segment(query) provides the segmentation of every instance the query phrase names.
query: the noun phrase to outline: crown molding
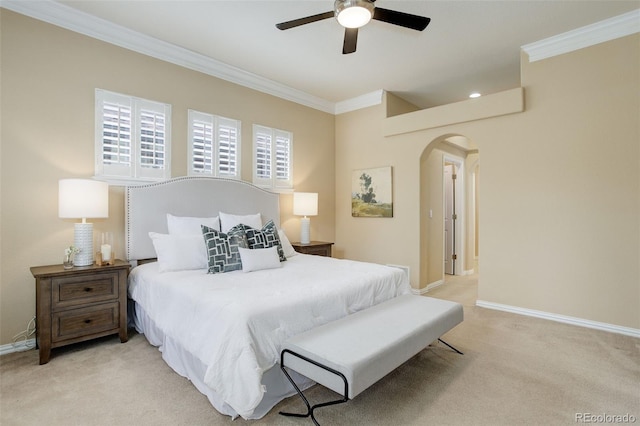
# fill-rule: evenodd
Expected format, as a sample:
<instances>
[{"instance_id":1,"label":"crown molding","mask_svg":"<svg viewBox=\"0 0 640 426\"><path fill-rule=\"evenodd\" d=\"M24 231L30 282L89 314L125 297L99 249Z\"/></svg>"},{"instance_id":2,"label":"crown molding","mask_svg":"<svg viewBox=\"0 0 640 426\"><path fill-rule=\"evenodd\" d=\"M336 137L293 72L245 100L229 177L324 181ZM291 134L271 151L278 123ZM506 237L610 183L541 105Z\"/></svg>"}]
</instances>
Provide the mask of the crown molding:
<instances>
[{"instance_id":1,"label":"crown molding","mask_svg":"<svg viewBox=\"0 0 640 426\"><path fill-rule=\"evenodd\" d=\"M325 100L208 57L140 33L50 0L31 1L2 0L1 7L108 43L193 70L271 95L331 114L335 114L335 103Z\"/></svg>"},{"instance_id":2,"label":"crown molding","mask_svg":"<svg viewBox=\"0 0 640 426\"><path fill-rule=\"evenodd\" d=\"M333 114L339 114L380 104L384 91L380 90L335 103L309 94L211 58L137 32L85 13L51 0L32 1L0 0L0 7L130 50L193 70L314 109ZM520 47L529 57L530 63L635 33L640 32L640 9L594 24Z\"/></svg>"},{"instance_id":3,"label":"crown molding","mask_svg":"<svg viewBox=\"0 0 640 426\"><path fill-rule=\"evenodd\" d=\"M622 37L640 32L640 8L625 14L602 21L532 43L520 47L529 57L529 62L533 62L570 52Z\"/></svg>"},{"instance_id":4,"label":"crown molding","mask_svg":"<svg viewBox=\"0 0 640 426\"><path fill-rule=\"evenodd\" d=\"M372 106L382 104L384 90L376 90L376 91L365 94L349 99L336 103L335 108L335 113L336 115Z\"/></svg>"}]
</instances>

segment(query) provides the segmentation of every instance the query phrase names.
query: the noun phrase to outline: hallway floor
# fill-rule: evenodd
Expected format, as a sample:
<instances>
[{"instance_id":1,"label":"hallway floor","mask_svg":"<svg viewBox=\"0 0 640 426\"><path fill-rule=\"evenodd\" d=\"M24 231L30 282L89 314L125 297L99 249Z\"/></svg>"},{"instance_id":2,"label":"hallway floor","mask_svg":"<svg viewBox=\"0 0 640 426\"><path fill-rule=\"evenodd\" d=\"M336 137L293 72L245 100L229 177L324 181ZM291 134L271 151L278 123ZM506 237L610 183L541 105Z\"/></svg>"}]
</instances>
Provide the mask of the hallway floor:
<instances>
[{"instance_id":1,"label":"hallway floor","mask_svg":"<svg viewBox=\"0 0 640 426\"><path fill-rule=\"evenodd\" d=\"M477 272L473 274L461 276L455 275L445 275L445 283L425 293L426 296L444 299L454 301L460 303L464 306L475 306L478 293L478 274Z\"/></svg>"}]
</instances>

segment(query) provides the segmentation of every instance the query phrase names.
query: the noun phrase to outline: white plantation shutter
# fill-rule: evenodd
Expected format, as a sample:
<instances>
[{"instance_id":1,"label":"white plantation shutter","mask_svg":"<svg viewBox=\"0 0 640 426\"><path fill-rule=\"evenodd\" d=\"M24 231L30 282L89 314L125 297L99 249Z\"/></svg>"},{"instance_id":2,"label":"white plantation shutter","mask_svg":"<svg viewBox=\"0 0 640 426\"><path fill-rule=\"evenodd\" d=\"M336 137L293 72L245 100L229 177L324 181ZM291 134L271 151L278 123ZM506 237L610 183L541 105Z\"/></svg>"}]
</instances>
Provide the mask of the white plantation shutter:
<instances>
[{"instance_id":1,"label":"white plantation shutter","mask_svg":"<svg viewBox=\"0 0 640 426\"><path fill-rule=\"evenodd\" d=\"M239 159L240 151L240 140L239 138L241 125L239 121L218 117L217 133L218 137L218 159L217 163L218 167L218 176L240 178L240 163Z\"/></svg>"},{"instance_id":2,"label":"white plantation shutter","mask_svg":"<svg viewBox=\"0 0 640 426\"><path fill-rule=\"evenodd\" d=\"M189 110L189 175L205 175L240 179L240 131L241 125L240 121L212 115L196 111Z\"/></svg>"},{"instance_id":3,"label":"white plantation shutter","mask_svg":"<svg viewBox=\"0 0 640 426\"><path fill-rule=\"evenodd\" d=\"M291 135L289 132L275 131L275 169L276 187L281 187L285 188L292 187L291 180Z\"/></svg>"},{"instance_id":4,"label":"white plantation shutter","mask_svg":"<svg viewBox=\"0 0 640 426\"><path fill-rule=\"evenodd\" d=\"M171 109L169 105L96 89L96 176L121 180L162 180L170 177L170 125Z\"/></svg>"},{"instance_id":5,"label":"white plantation shutter","mask_svg":"<svg viewBox=\"0 0 640 426\"><path fill-rule=\"evenodd\" d=\"M191 131L192 133L190 137L191 145L191 170L192 174L198 174L213 175L213 126L209 123L201 121L193 121L191 124Z\"/></svg>"},{"instance_id":6,"label":"white plantation shutter","mask_svg":"<svg viewBox=\"0 0 640 426\"><path fill-rule=\"evenodd\" d=\"M124 171L129 170L131 163L131 109L130 105L126 105L105 101L103 105L101 133L101 137L102 146L100 163L106 168L114 169L110 174L121 174L115 170L120 169Z\"/></svg>"},{"instance_id":7,"label":"white plantation shutter","mask_svg":"<svg viewBox=\"0 0 640 426\"><path fill-rule=\"evenodd\" d=\"M164 111L164 105L148 101L144 101L140 100L138 103L137 114L138 131L137 132L139 149L138 154L136 177L154 179L162 179L167 178L170 176L165 173L168 169L167 165L168 163L167 124L166 115Z\"/></svg>"},{"instance_id":8,"label":"white plantation shutter","mask_svg":"<svg viewBox=\"0 0 640 426\"><path fill-rule=\"evenodd\" d=\"M292 136L290 132L270 128L254 124L254 184L264 187L274 189L289 189L293 187L292 176Z\"/></svg>"},{"instance_id":9,"label":"white plantation shutter","mask_svg":"<svg viewBox=\"0 0 640 426\"><path fill-rule=\"evenodd\" d=\"M254 126L254 184L262 186L271 186L272 175L271 158L271 144L272 137L270 129L259 126Z\"/></svg>"}]
</instances>

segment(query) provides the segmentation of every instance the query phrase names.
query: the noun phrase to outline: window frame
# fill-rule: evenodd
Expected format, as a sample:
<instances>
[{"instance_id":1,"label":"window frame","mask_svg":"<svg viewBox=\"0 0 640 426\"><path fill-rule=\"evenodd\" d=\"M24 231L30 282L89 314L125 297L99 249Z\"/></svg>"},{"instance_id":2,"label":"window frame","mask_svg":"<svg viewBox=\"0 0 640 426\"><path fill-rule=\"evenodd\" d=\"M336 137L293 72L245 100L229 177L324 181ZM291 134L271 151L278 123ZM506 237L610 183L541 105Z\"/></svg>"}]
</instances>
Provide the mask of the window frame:
<instances>
[{"instance_id":1,"label":"window frame","mask_svg":"<svg viewBox=\"0 0 640 426\"><path fill-rule=\"evenodd\" d=\"M171 105L100 89L95 89L95 177L113 184L135 184L161 181L171 178ZM105 162L104 155L105 107L108 104L116 106L121 110L129 110L129 143L128 164L109 164ZM142 164L142 153L146 144L152 146L156 143L156 139L161 139L162 150L151 148L153 162L157 161L163 164L159 167L147 167ZM159 117L162 122L151 128L152 134L147 136L142 134L148 127L149 122L143 123L143 118L151 118L151 116ZM116 135L126 134L127 125L121 125L119 120ZM148 141L143 141L144 137L153 139ZM157 153L162 155L156 158Z\"/></svg>"},{"instance_id":2,"label":"window frame","mask_svg":"<svg viewBox=\"0 0 640 426\"><path fill-rule=\"evenodd\" d=\"M242 146L241 139L241 121L190 109L188 111L188 141L187 146L188 170L187 172L188 176L213 176L215 177L241 180L241 150ZM211 126L211 170L196 171L194 168L194 156L195 122L200 122ZM221 142L222 136L221 132L224 127L234 129L236 134L235 137L235 169L234 173L225 173L221 171Z\"/></svg>"}]
</instances>

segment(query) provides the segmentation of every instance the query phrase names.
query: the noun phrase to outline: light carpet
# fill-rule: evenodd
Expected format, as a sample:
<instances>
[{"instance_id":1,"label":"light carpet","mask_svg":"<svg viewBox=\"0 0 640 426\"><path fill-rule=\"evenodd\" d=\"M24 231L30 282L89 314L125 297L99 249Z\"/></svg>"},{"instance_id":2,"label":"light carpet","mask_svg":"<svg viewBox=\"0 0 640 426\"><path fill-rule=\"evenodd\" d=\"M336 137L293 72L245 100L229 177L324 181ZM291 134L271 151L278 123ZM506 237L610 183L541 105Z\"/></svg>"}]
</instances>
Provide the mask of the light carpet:
<instances>
[{"instance_id":1,"label":"light carpet","mask_svg":"<svg viewBox=\"0 0 640 426\"><path fill-rule=\"evenodd\" d=\"M454 277L427 295L460 302L464 305L465 321L442 338L465 353L461 356L439 343L432 345L348 403L317 410L316 416L322 425L568 425L590 420L633 418L640 424L640 340L626 336L476 307L477 275L465 277ZM51 362L39 367L37 350L0 356L0 422L1 426L29 425L227 425L231 419L216 412L203 395L165 364L157 348L150 346L142 335L131 333L129 342L121 344L115 336L52 350ZM233 425L312 425L310 419L285 418L277 414L279 410L303 412L304 407L297 396L283 401L263 419L256 421L234 420ZM336 394L320 386L315 386L306 392L312 403L336 398Z\"/></svg>"}]
</instances>

